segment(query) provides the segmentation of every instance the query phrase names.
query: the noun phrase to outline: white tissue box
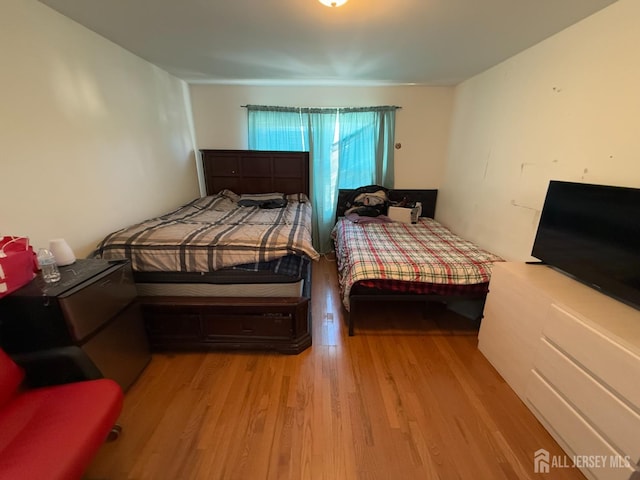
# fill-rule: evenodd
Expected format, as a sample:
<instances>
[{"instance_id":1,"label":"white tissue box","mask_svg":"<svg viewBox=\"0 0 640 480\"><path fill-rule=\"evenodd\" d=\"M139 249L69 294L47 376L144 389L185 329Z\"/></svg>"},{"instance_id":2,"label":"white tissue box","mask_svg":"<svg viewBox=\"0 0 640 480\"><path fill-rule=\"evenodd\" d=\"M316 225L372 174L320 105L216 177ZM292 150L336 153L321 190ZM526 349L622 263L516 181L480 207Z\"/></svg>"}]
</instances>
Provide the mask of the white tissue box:
<instances>
[{"instance_id":1,"label":"white tissue box","mask_svg":"<svg viewBox=\"0 0 640 480\"><path fill-rule=\"evenodd\" d=\"M422 211L422 207L420 202L416 202L416 206L412 208L402 207L398 207L390 206L388 209L388 217L395 222L410 223L417 223L419 217Z\"/></svg>"}]
</instances>

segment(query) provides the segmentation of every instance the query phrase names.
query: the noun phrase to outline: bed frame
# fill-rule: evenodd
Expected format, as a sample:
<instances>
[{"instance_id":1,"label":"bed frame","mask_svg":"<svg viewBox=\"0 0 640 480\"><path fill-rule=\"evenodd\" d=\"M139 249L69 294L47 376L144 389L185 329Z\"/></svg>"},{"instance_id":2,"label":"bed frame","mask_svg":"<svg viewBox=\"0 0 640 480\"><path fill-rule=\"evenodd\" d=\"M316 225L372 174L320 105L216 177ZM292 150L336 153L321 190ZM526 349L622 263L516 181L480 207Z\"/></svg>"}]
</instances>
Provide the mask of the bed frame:
<instances>
[{"instance_id":1,"label":"bed frame","mask_svg":"<svg viewBox=\"0 0 640 480\"><path fill-rule=\"evenodd\" d=\"M349 336L354 336L354 325L362 306L367 303L380 301L389 302L404 302L408 301L435 302L444 303L448 309L479 323L482 317L486 294L462 295L411 294L388 293L381 293L377 291L373 293L351 293L349 298L350 310L347 314L348 330ZM417 189L394 189L389 191L390 200L399 201L406 197L411 201L422 202L422 217L434 218L438 191L434 189L421 190ZM339 189L336 217L343 216L345 209L345 201L353 191L348 189Z\"/></svg>"},{"instance_id":2,"label":"bed frame","mask_svg":"<svg viewBox=\"0 0 640 480\"><path fill-rule=\"evenodd\" d=\"M199 297L177 296L144 296L139 298L151 347L155 350L208 349L271 350L294 355L311 346L311 317L309 305L311 273L310 264L305 280L305 294L300 297ZM234 150L200 150L207 196L228 188L238 194L279 192L309 194L309 154L305 152L285 152Z\"/></svg>"}]
</instances>

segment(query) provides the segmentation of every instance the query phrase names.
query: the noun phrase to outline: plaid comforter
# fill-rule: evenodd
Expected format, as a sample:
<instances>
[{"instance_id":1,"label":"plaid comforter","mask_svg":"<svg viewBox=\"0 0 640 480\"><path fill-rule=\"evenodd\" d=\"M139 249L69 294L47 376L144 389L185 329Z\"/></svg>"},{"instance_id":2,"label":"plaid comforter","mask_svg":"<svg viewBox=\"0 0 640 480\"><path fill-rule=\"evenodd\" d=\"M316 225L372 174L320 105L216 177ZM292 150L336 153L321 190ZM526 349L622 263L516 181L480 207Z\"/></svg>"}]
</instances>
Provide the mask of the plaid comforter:
<instances>
[{"instance_id":1,"label":"plaid comforter","mask_svg":"<svg viewBox=\"0 0 640 480\"><path fill-rule=\"evenodd\" d=\"M157 271L182 272L207 272L234 266L273 261L289 255L305 256L316 261L320 256L312 246L311 233L311 205L304 194L287 196L288 203L285 208L263 209L256 206L242 208L237 204L238 196L227 190L214 195L197 199L168 214L119 230L107 236L97 247L96 256L105 259L128 258L134 271L153 272Z\"/></svg>"},{"instance_id":2,"label":"plaid comforter","mask_svg":"<svg viewBox=\"0 0 640 480\"><path fill-rule=\"evenodd\" d=\"M373 279L396 280L407 282L422 282L446 285L471 285L489 282L493 262L503 260L499 257L481 249L472 243L457 236L445 227L432 219L422 217L417 224L394 223L355 223L341 217L331 233L335 244L340 287L343 303L346 309L350 310L349 299L350 291L356 282Z\"/></svg>"}]
</instances>

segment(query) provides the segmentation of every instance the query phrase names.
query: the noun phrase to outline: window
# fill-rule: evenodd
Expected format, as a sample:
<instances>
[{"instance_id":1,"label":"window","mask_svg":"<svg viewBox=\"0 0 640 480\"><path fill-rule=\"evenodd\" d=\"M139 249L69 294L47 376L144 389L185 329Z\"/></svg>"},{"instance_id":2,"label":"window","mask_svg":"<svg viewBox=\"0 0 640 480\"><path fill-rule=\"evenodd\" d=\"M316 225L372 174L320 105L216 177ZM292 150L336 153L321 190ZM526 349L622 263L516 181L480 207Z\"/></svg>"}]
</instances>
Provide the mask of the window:
<instances>
[{"instance_id":1,"label":"window","mask_svg":"<svg viewBox=\"0 0 640 480\"><path fill-rule=\"evenodd\" d=\"M319 109L314 108L268 107L248 105L249 150L310 151L311 190L310 194L313 207L313 236L315 249L323 253L333 250L330 235L334 222L338 190L342 188L351 189L366 185L378 184L389 188L393 188L393 150L396 107L336 108Z\"/></svg>"}]
</instances>

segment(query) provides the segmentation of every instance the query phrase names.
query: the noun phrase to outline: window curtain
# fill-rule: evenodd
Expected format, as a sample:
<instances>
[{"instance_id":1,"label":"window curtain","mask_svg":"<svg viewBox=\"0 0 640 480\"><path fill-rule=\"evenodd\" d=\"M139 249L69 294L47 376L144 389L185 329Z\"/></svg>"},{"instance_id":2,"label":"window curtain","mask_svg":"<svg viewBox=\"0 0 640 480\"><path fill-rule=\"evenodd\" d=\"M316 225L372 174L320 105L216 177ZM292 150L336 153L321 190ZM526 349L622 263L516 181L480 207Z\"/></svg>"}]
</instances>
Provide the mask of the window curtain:
<instances>
[{"instance_id":1,"label":"window curtain","mask_svg":"<svg viewBox=\"0 0 640 480\"><path fill-rule=\"evenodd\" d=\"M299 151L309 151L308 122L300 110L296 110L274 107L267 109L254 109L249 106L248 139L249 149L254 150Z\"/></svg>"},{"instance_id":2,"label":"window curtain","mask_svg":"<svg viewBox=\"0 0 640 480\"><path fill-rule=\"evenodd\" d=\"M313 207L312 222L312 238L314 247L322 254L332 250L332 242L330 238L331 229L335 220L335 209L333 213L329 205L336 202L337 197L336 180L337 173L334 164L337 160L334 146L336 135L336 128L337 110L322 112L308 112L308 129L310 141L311 181L311 190L310 194Z\"/></svg>"},{"instance_id":3,"label":"window curtain","mask_svg":"<svg viewBox=\"0 0 640 480\"><path fill-rule=\"evenodd\" d=\"M395 112L398 107L392 106L353 108L316 108L276 107L248 105L249 149L259 150L294 151L310 151L311 190L310 196L313 206L313 245L321 254L333 250L330 234L334 224L338 190L342 188L351 189L375 183L393 189L394 175L394 154Z\"/></svg>"}]
</instances>

